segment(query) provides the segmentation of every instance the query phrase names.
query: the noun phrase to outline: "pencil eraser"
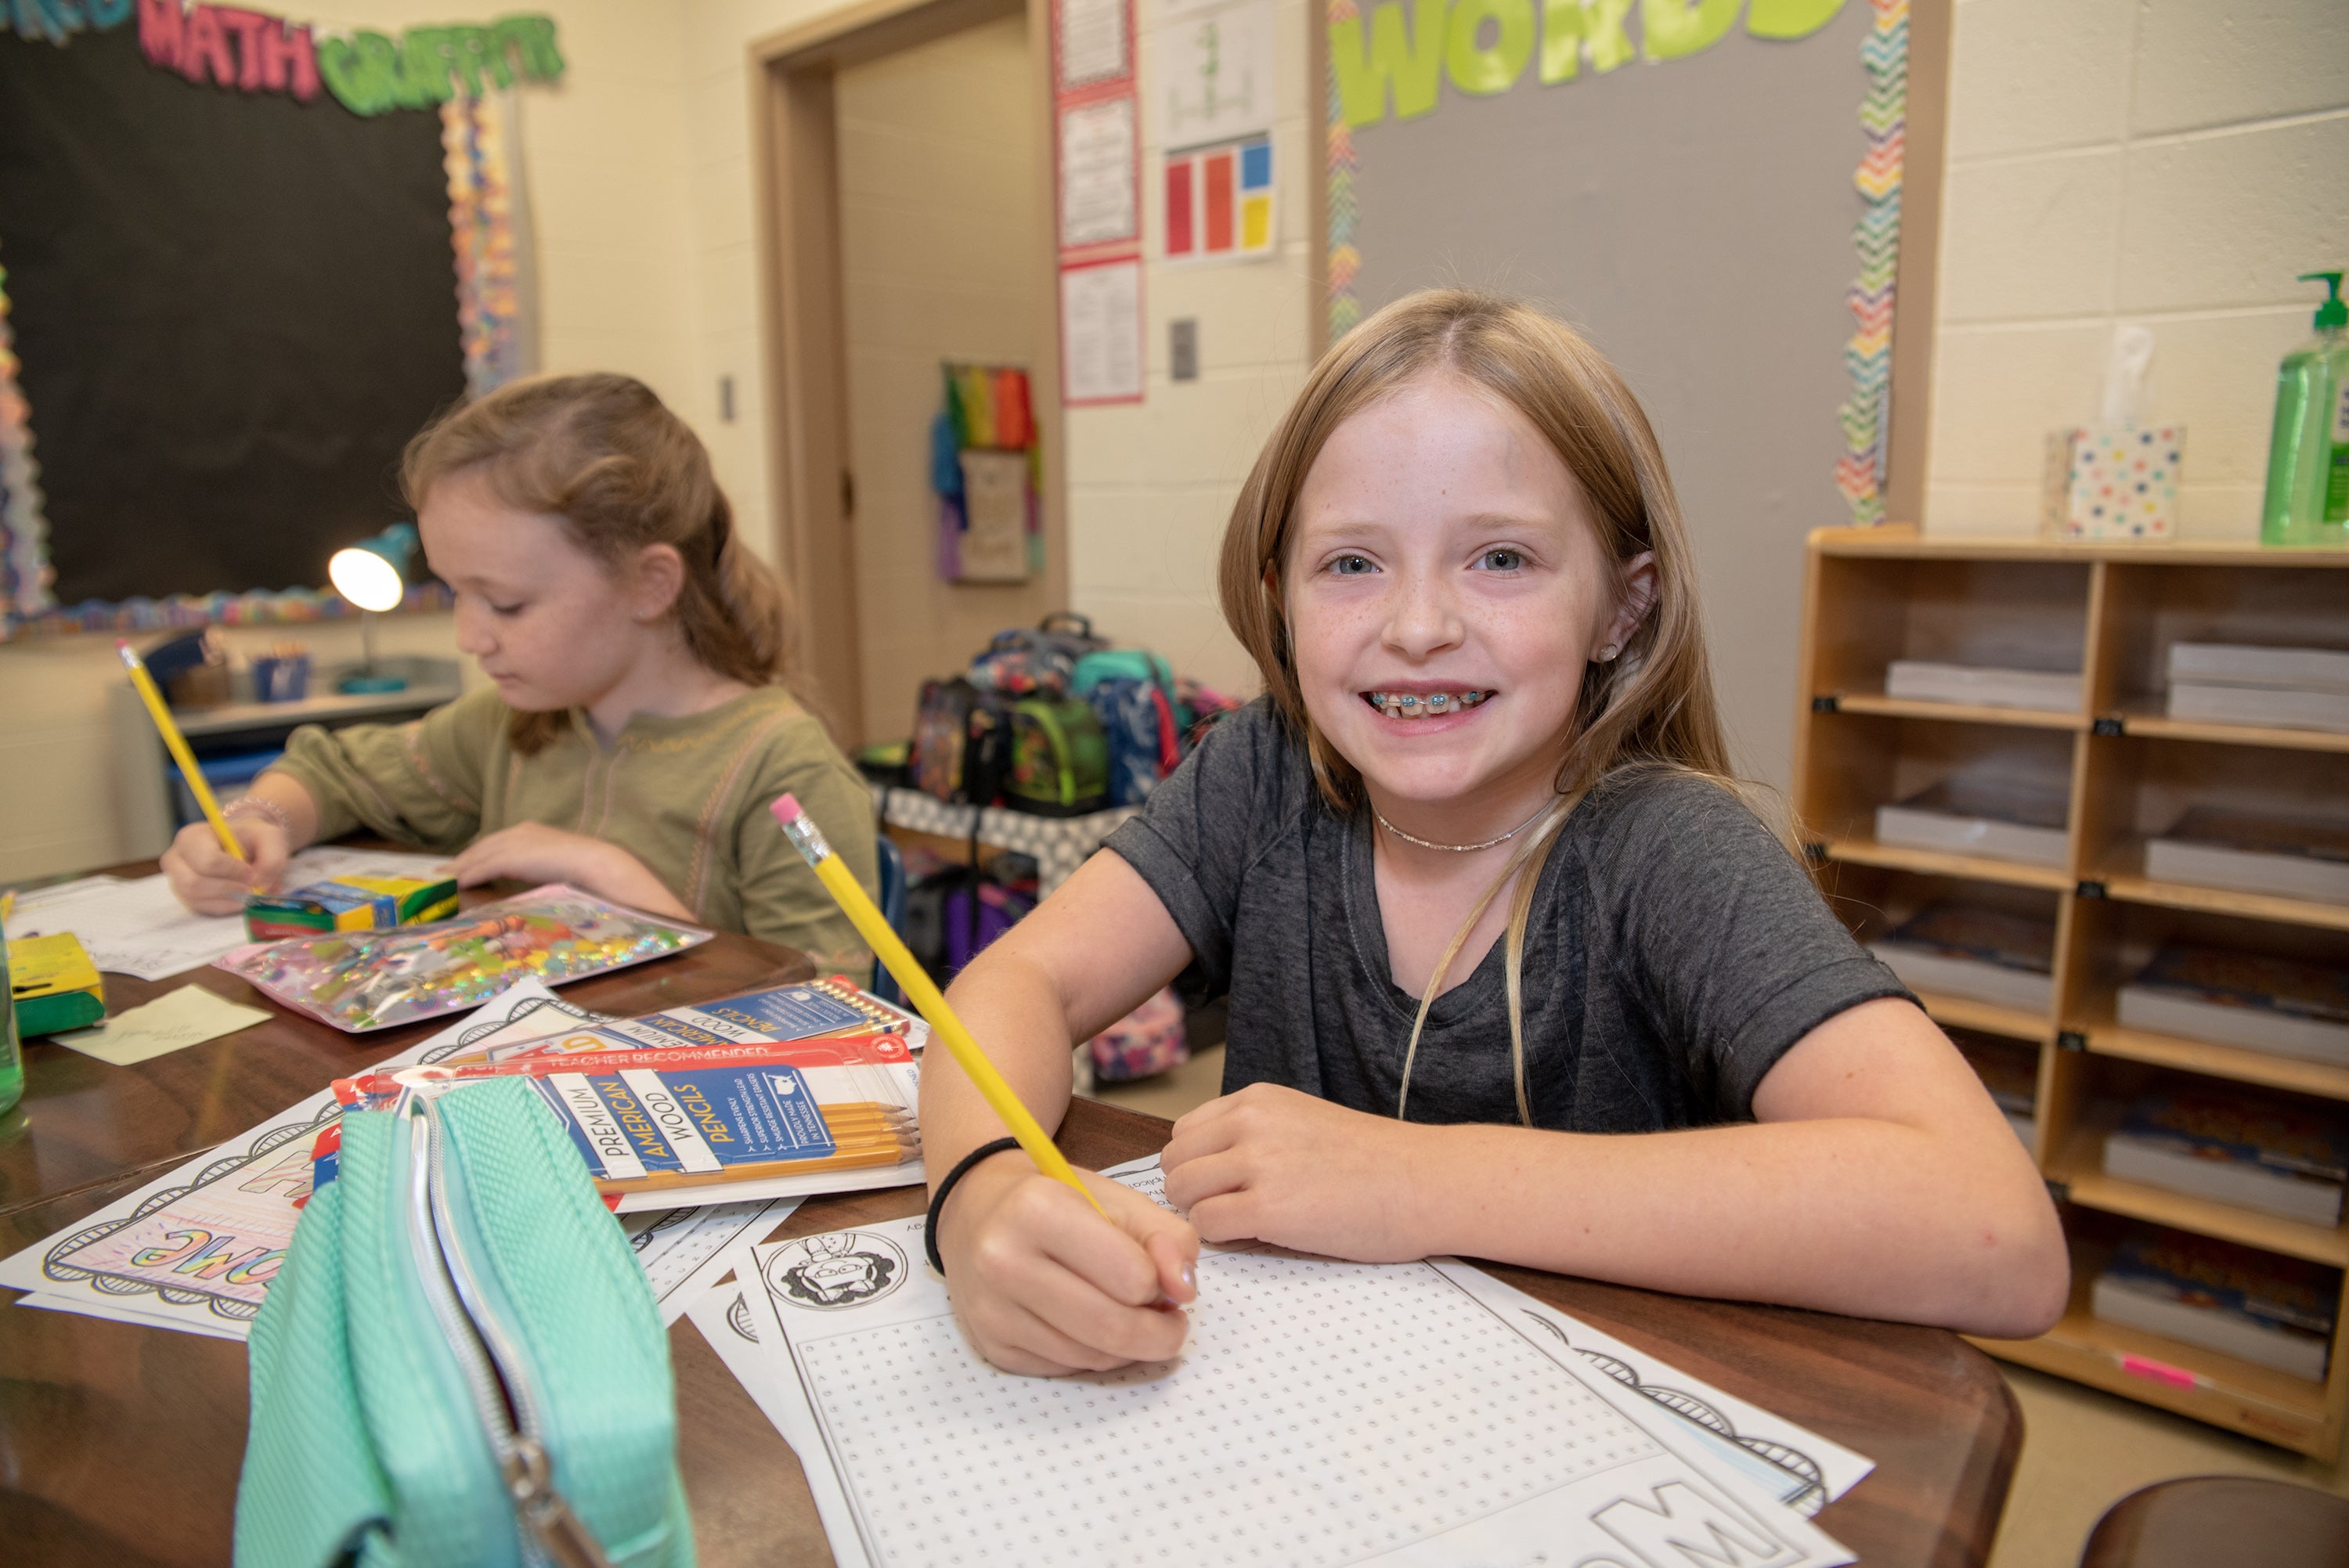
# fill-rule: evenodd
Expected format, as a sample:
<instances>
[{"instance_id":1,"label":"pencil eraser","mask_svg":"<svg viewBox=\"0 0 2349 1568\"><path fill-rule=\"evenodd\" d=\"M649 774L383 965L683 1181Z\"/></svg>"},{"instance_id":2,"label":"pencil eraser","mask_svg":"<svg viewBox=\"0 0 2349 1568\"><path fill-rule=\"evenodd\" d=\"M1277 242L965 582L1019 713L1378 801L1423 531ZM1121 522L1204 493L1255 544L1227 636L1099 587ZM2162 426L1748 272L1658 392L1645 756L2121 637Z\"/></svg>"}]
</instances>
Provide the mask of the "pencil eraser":
<instances>
[{"instance_id":1,"label":"pencil eraser","mask_svg":"<svg viewBox=\"0 0 2349 1568\"><path fill-rule=\"evenodd\" d=\"M787 826L799 819L803 811L792 793L785 792L771 804L771 810L780 825Z\"/></svg>"}]
</instances>

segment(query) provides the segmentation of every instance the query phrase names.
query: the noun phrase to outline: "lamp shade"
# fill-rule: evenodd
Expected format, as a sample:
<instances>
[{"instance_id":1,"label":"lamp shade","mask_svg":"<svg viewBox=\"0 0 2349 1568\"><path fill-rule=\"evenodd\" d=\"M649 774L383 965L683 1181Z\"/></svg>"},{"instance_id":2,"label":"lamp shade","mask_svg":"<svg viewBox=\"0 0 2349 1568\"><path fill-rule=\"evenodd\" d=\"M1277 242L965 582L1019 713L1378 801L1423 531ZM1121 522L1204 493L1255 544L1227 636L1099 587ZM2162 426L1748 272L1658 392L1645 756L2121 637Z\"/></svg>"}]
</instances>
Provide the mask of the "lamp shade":
<instances>
[{"instance_id":1,"label":"lamp shade","mask_svg":"<svg viewBox=\"0 0 2349 1568\"><path fill-rule=\"evenodd\" d=\"M405 596L404 568L417 545L418 534L412 523L398 523L357 545L336 552L328 562L329 579L336 591L362 610L382 612L397 608Z\"/></svg>"}]
</instances>

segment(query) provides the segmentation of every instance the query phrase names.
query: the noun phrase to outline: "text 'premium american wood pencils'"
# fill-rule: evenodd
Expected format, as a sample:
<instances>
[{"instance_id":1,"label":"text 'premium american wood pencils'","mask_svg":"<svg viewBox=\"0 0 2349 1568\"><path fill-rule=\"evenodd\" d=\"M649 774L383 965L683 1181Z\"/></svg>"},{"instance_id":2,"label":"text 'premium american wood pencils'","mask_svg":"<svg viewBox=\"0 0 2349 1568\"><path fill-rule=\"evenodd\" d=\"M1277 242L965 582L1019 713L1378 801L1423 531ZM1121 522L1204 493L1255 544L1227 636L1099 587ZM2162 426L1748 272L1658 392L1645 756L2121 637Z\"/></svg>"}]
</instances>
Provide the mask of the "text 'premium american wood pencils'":
<instances>
[{"instance_id":1,"label":"text 'premium american wood pencils'","mask_svg":"<svg viewBox=\"0 0 2349 1568\"><path fill-rule=\"evenodd\" d=\"M990 1107L1044 1174L1067 1183L1107 1219L1102 1206L968 1031L933 982L792 796L785 792L770 809L792 843L943 1043Z\"/></svg>"}]
</instances>

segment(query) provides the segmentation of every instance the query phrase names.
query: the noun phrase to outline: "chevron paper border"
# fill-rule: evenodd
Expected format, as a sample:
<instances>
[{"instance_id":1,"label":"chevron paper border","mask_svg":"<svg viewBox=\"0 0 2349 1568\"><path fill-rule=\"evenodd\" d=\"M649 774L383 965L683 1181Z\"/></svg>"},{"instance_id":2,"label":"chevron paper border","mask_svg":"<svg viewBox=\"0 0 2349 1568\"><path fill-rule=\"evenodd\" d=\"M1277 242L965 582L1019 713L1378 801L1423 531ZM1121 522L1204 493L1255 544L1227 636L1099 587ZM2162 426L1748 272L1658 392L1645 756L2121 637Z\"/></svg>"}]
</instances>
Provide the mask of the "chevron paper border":
<instances>
[{"instance_id":1,"label":"chevron paper border","mask_svg":"<svg viewBox=\"0 0 2349 1568\"><path fill-rule=\"evenodd\" d=\"M51 575L47 561L43 498L37 483L38 465L33 456L28 407L17 379L18 362L14 352L5 266L0 266L0 640L5 640L11 618L36 614L49 607L48 585Z\"/></svg>"},{"instance_id":2,"label":"chevron paper border","mask_svg":"<svg viewBox=\"0 0 2349 1568\"><path fill-rule=\"evenodd\" d=\"M1328 229L1326 282L1327 340L1333 345L1360 320L1361 312L1353 286L1361 258L1354 242L1357 211L1353 181L1356 164L1350 129L1344 118L1335 69L1325 69L1327 158L1326 204ZM1331 26L1360 16L1356 0L1327 0L1327 23Z\"/></svg>"},{"instance_id":3,"label":"chevron paper border","mask_svg":"<svg viewBox=\"0 0 2349 1568\"><path fill-rule=\"evenodd\" d=\"M1896 281L1904 149L1909 26L1909 0L1872 0L1873 26L1859 52L1870 81L1857 117L1870 144L1853 178L1864 209L1852 233L1860 270L1844 296L1856 325L1843 353L1851 389L1837 415L1846 447L1836 466L1836 481L1857 526L1873 526L1885 521L1883 485L1889 422L1891 321Z\"/></svg>"}]
</instances>

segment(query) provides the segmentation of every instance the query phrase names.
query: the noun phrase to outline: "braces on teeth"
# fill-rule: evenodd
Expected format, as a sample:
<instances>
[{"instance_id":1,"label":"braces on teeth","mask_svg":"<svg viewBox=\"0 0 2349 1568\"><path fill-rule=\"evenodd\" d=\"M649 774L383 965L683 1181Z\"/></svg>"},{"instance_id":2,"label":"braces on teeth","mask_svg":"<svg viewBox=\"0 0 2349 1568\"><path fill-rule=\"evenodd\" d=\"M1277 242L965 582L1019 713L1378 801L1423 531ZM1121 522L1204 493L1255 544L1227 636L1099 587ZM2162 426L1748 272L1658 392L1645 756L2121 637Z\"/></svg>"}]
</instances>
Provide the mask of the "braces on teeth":
<instances>
[{"instance_id":1,"label":"braces on teeth","mask_svg":"<svg viewBox=\"0 0 2349 1568\"><path fill-rule=\"evenodd\" d=\"M1406 718L1440 716L1455 709L1464 709L1479 705L1492 694L1483 691L1467 691L1457 695L1440 693L1430 694L1423 697L1415 694L1397 694L1372 692L1367 695L1371 703L1391 717Z\"/></svg>"}]
</instances>

